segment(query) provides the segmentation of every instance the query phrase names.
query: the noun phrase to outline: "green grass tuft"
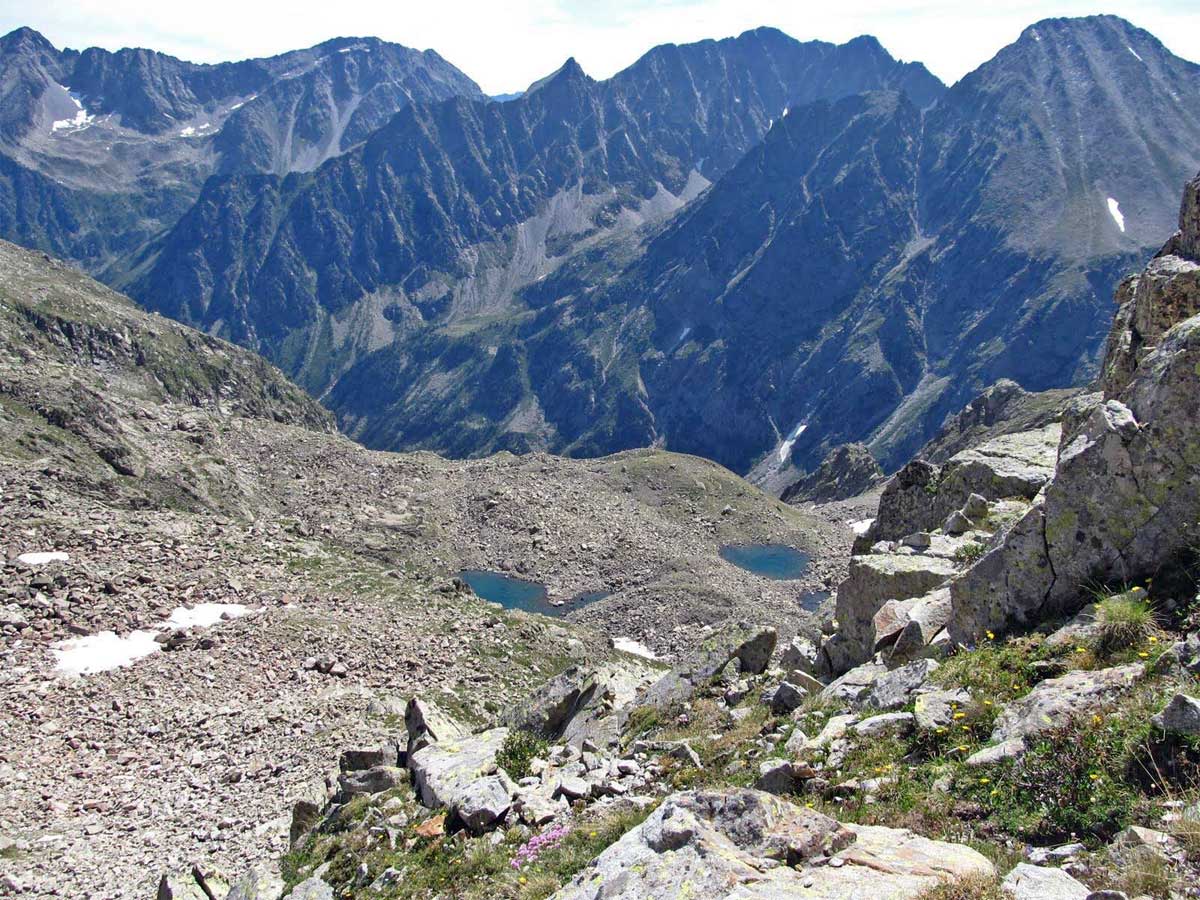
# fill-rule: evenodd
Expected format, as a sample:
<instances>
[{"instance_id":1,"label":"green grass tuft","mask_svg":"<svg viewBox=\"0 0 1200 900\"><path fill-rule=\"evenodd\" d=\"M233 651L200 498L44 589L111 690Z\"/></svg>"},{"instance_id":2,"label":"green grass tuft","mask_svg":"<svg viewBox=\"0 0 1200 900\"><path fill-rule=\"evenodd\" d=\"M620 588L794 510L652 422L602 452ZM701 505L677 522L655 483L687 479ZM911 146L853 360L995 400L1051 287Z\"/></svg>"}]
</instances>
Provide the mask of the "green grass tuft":
<instances>
[{"instance_id":1,"label":"green grass tuft","mask_svg":"<svg viewBox=\"0 0 1200 900\"><path fill-rule=\"evenodd\" d=\"M1097 619L1099 626L1098 648L1103 652L1110 653L1129 648L1141 643L1157 630L1157 624L1146 593L1141 588L1135 587L1122 593L1102 597L1098 603Z\"/></svg>"}]
</instances>

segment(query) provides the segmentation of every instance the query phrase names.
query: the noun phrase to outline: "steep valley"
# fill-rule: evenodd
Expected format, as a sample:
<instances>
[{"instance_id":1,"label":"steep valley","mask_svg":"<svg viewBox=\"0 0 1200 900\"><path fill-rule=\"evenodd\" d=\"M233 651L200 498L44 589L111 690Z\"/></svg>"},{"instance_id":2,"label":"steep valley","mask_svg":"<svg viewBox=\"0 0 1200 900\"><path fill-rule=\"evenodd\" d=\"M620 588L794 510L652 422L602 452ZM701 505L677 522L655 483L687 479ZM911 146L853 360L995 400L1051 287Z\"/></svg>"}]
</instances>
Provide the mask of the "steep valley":
<instances>
[{"instance_id":1,"label":"steep valley","mask_svg":"<svg viewBox=\"0 0 1200 900\"><path fill-rule=\"evenodd\" d=\"M0 791L33 895L146 896L160 868L204 856L235 870L284 851L276 821L340 746L369 734L368 709L391 709L409 695L430 689L468 717L482 717L573 660L610 658L611 637L634 639L667 656L691 645L698 630L730 618L770 614L784 629L816 631L797 599L838 579L850 531L774 501L714 463L648 450L584 462L537 455L466 462L368 451L333 433L326 413L260 360L229 345L144 312L76 271L10 245L0 245L0 395L4 568L3 679L5 747L0 765ZM114 639L156 629L178 608L200 609L224 603L247 615L187 633L130 666L69 678L56 673L52 644L110 631ZM589 627L506 612L478 600L454 580L460 568L497 568L543 581L556 599L601 589L612 596L581 611ZM723 542L789 542L816 557L804 581L771 582L729 565L716 552ZM65 561L23 563L28 553L63 553Z\"/></svg>"}]
</instances>

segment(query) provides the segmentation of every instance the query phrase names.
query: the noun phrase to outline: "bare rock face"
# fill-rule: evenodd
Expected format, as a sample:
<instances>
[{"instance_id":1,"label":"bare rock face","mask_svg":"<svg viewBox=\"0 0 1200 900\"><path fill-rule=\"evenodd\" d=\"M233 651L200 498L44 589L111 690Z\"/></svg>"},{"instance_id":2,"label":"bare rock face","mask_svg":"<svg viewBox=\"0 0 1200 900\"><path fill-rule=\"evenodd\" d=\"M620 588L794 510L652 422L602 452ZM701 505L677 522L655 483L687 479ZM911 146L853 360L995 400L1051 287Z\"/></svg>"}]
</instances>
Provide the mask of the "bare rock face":
<instances>
[{"instance_id":1,"label":"bare rock face","mask_svg":"<svg viewBox=\"0 0 1200 900\"><path fill-rule=\"evenodd\" d=\"M975 875L990 876L993 866L977 852L964 846L928 840L905 830L842 824L813 810L799 807L761 791L685 791L669 796L647 820L604 851L590 866L553 896L557 900L631 900L635 898L688 896L697 900L724 898L825 898L833 900L867 897L914 898L935 885Z\"/></svg>"},{"instance_id":2,"label":"bare rock face","mask_svg":"<svg viewBox=\"0 0 1200 900\"><path fill-rule=\"evenodd\" d=\"M916 532L933 530L943 525L946 519L964 506L974 494L991 501L1014 497L1033 499L1053 473L1062 428L1056 421L1035 429L997 436L978 446L959 451L941 467L922 459L914 460L898 472L886 486L880 500L879 513L873 525L856 545L856 551L881 540L897 540Z\"/></svg>"},{"instance_id":3,"label":"bare rock face","mask_svg":"<svg viewBox=\"0 0 1200 900\"><path fill-rule=\"evenodd\" d=\"M1173 239L1175 255L1195 261L1200 261L1200 174L1186 186L1180 214L1180 231L1176 239Z\"/></svg>"},{"instance_id":4,"label":"bare rock face","mask_svg":"<svg viewBox=\"0 0 1200 900\"><path fill-rule=\"evenodd\" d=\"M1194 541L1195 512L1200 498L1200 266L1177 253L1194 251L1200 236L1196 213L1198 180L1189 185L1178 232L1142 276L1126 282L1117 295L1122 304L1109 340L1098 393L1079 398L1065 418L1055 474L1028 513L1012 525L997 546L951 585L953 613L949 626L952 639L968 642L986 630L1034 624L1052 616L1075 612L1083 604L1082 585L1147 578L1173 563Z\"/></svg>"},{"instance_id":5,"label":"bare rock face","mask_svg":"<svg viewBox=\"0 0 1200 900\"><path fill-rule=\"evenodd\" d=\"M860 443L838 445L830 451L816 471L807 475L786 489L781 497L786 503L805 500L823 502L849 498L865 492L884 480L884 473L866 446Z\"/></svg>"},{"instance_id":6,"label":"bare rock face","mask_svg":"<svg viewBox=\"0 0 1200 900\"><path fill-rule=\"evenodd\" d=\"M1174 255L1165 255L1153 259L1142 274L1126 278L1118 288L1116 296L1119 308L1109 335L1100 385L1108 396L1115 396L1127 386L1140 362L1154 349L1172 326L1200 312L1200 263Z\"/></svg>"}]
</instances>

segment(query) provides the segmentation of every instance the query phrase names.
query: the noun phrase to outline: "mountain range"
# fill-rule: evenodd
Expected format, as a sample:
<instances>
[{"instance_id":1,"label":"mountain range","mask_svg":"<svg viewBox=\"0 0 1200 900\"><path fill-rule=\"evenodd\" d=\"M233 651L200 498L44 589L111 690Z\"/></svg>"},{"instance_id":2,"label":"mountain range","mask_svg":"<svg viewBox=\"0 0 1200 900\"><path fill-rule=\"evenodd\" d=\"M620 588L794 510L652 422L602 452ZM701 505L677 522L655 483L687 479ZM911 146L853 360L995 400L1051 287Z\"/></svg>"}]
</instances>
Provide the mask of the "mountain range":
<instances>
[{"instance_id":1,"label":"mountain range","mask_svg":"<svg viewBox=\"0 0 1200 900\"><path fill-rule=\"evenodd\" d=\"M270 59L201 67L147 51L59 51L27 28L0 38L0 236L69 258L150 308L262 352L334 411L343 430L372 447L425 448L460 456L539 449L584 456L651 444L707 456L766 483L815 466L834 445L862 440L886 469L896 468L965 402L1001 376L1034 390L1080 383L1091 375L1110 318L1114 281L1150 256L1168 230L1179 187L1200 165L1200 67L1172 55L1155 37L1118 18L1043 21L949 89L919 64L898 62L869 36L832 46L761 28L730 39L656 48L607 81L591 80L573 60L511 100L495 102L440 56L370 39L342 39Z\"/></svg>"}]
</instances>

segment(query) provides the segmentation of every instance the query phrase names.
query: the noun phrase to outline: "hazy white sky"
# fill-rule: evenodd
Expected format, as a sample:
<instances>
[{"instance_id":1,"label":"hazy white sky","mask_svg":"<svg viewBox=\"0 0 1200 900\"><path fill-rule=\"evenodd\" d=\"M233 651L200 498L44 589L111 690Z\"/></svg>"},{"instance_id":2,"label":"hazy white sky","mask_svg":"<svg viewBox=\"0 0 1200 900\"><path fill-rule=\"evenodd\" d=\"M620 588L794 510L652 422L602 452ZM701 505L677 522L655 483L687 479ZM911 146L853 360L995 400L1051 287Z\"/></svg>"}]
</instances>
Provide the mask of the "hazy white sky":
<instances>
[{"instance_id":1,"label":"hazy white sky","mask_svg":"<svg viewBox=\"0 0 1200 900\"><path fill-rule=\"evenodd\" d=\"M773 25L800 39L817 38L841 42L862 33L874 34L897 58L922 61L944 81L953 82L1017 37L1023 27L1043 17L1115 13L1156 34L1175 54L1200 60L1200 0L999 0L848 0L817 2L806 0L512 0L437 0L417 3L407 0L223 0L0 0L0 34L25 24L39 30L60 48L146 46L201 63L268 55L310 45L332 37L372 35L421 49L433 48L480 83L489 94L520 90L573 55L592 77L607 78L656 44L730 36L759 25Z\"/></svg>"}]
</instances>

